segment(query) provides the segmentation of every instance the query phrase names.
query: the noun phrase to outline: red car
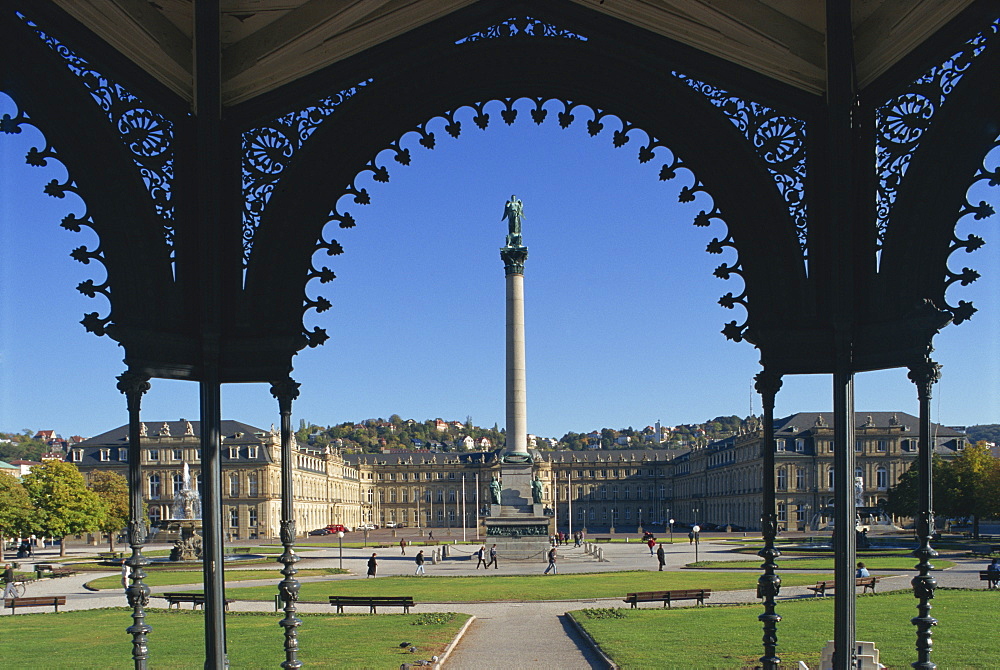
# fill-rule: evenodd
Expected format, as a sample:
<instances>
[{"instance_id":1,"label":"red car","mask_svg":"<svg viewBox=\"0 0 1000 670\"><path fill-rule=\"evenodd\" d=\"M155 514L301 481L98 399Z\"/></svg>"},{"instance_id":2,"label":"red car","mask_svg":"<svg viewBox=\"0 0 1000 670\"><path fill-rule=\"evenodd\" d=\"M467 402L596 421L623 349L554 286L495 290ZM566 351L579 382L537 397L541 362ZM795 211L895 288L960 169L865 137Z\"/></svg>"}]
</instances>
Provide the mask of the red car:
<instances>
[{"instance_id":1,"label":"red car","mask_svg":"<svg viewBox=\"0 0 1000 670\"><path fill-rule=\"evenodd\" d=\"M349 532L345 526L341 524L331 524L325 527L330 533L345 532Z\"/></svg>"}]
</instances>

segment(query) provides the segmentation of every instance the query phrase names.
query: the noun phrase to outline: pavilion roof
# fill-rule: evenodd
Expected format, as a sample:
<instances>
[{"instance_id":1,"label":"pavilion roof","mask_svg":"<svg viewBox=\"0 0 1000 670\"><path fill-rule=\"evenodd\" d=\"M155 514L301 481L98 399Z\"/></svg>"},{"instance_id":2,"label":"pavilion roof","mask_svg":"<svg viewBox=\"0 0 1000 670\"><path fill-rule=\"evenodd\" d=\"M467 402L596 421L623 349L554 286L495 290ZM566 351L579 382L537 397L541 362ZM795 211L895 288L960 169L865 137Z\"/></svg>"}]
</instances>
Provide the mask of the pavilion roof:
<instances>
[{"instance_id":1,"label":"pavilion roof","mask_svg":"<svg viewBox=\"0 0 1000 670\"><path fill-rule=\"evenodd\" d=\"M223 99L228 106L243 102L471 6L499 7L494 0L221 0ZM825 3L820 0L563 0L563 6L583 8L641 28L815 95L825 91ZM189 0L87 0L51 0L86 27L183 98L192 100L193 80L192 36L194 3ZM854 0L853 9L854 38L858 83L862 87L873 81L971 5L976 0ZM531 11L533 3L512 3L522 11Z\"/></svg>"}]
</instances>

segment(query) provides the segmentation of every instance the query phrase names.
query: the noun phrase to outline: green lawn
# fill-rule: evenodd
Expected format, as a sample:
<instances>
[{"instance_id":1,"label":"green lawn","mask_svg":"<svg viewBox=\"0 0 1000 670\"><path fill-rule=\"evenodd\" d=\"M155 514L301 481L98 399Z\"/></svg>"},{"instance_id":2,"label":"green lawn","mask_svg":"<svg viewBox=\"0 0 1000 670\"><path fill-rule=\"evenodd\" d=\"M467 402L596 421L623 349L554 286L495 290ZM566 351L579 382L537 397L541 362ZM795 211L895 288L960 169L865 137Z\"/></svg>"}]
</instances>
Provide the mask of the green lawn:
<instances>
[{"instance_id":1,"label":"green lawn","mask_svg":"<svg viewBox=\"0 0 1000 670\"><path fill-rule=\"evenodd\" d=\"M162 586L202 583L202 570L176 570L149 572L143 582L149 586ZM225 570L226 583L248 580L271 579L276 585L283 577L277 567L272 570ZM86 583L87 588L100 589L121 590L121 578L119 573L118 575L99 578ZM348 571L337 568L321 568L319 569L301 569L297 572L299 577L343 574Z\"/></svg>"},{"instance_id":2,"label":"green lawn","mask_svg":"<svg viewBox=\"0 0 1000 670\"><path fill-rule=\"evenodd\" d=\"M445 623L413 624L430 619L427 614L331 615L298 614L304 624L299 628L300 658L307 667L396 668L404 663L439 655L469 617L461 613ZM81 669L132 669L131 638L124 630L131 624L130 611L125 608L54 613L31 614L0 617L0 655L6 668L44 667ZM199 611L149 610L147 621L153 628L148 644L151 668L200 668L204 661L203 614ZM277 668L283 660L283 630L278 624L281 615L272 613L231 613L226 617L228 654L232 669ZM398 646L403 641L411 643L419 649L413 655Z\"/></svg>"},{"instance_id":3,"label":"green lawn","mask_svg":"<svg viewBox=\"0 0 1000 670\"><path fill-rule=\"evenodd\" d=\"M618 610L625 618L588 618L583 610L571 613L621 668L737 669L753 663L764 653L761 645L762 625L756 618L762 611L759 605L707 607L675 609ZM1000 596L997 592L938 589L931 614L941 621L933 630L934 650L931 658L941 668L952 670L998 668L997 641L1000 637ZM874 641L881 654L880 661L889 668L905 668L915 661L915 627L909 622L917 613L912 593L902 592L862 596L857 599L857 640ZM777 611L783 618L778 625L779 654L786 663L801 661L817 668L821 649L833 635L834 598L808 599L779 602Z\"/></svg>"},{"instance_id":4,"label":"green lawn","mask_svg":"<svg viewBox=\"0 0 1000 670\"><path fill-rule=\"evenodd\" d=\"M756 576L748 573L715 573L632 571L628 572L515 576L503 576L434 577L392 576L372 580L352 579L302 583L300 593L301 600L326 603L329 595L397 595L412 596L418 602L519 601L622 597L631 591L707 588L718 590L756 589ZM273 600L274 587L227 588L227 597L243 600ZM790 586L813 584L820 579L832 579L832 575L782 574L783 584ZM433 573L433 566L428 566L428 571Z\"/></svg>"},{"instance_id":5,"label":"green lawn","mask_svg":"<svg viewBox=\"0 0 1000 670\"><path fill-rule=\"evenodd\" d=\"M878 556L870 557L864 556L863 561L869 570L913 570L918 560L912 557L900 556ZM777 559L780 571L805 569L828 570L832 571L834 567L834 557L794 558L782 558ZM755 560L725 561L704 561L688 564L688 567L733 569L744 570L760 570L762 559ZM941 569L953 567L955 562L935 558L932 563L936 568Z\"/></svg>"}]
</instances>

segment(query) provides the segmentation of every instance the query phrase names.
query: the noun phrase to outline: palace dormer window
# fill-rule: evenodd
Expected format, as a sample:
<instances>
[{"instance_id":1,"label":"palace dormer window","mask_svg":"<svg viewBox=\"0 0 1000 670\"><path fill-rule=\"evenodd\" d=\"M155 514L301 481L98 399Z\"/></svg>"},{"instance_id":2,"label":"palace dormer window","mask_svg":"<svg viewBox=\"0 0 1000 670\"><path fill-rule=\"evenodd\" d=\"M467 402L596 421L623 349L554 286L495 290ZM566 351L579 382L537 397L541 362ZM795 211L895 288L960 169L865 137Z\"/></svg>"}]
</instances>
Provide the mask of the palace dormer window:
<instances>
[{"instance_id":1,"label":"palace dormer window","mask_svg":"<svg viewBox=\"0 0 1000 670\"><path fill-rule=\"evenodd\" d=\"M128 462L128 448L118 448L118 460L122 462Z\"/></svg>"},{"instance_id":2,"label":"palace dormer window","mask_svg":"<svg viewBox=\"0 0 1000 670\"><path fill-rule=\"evenodd\" d=\"M100 449L99 453L99 457L100 461L110 461L110 449Z\"/></svg>"},{"instance_id":3,"label":"palace dormer window","mask_svg":"<svg viewBox=\"0 0 1000 670\"><path fill-rule=\"evenodd\" d=\"M251 459L256 459L257 457L257 447L249 447L247 448L248 458Z\"/></svg>"}]
</instances>

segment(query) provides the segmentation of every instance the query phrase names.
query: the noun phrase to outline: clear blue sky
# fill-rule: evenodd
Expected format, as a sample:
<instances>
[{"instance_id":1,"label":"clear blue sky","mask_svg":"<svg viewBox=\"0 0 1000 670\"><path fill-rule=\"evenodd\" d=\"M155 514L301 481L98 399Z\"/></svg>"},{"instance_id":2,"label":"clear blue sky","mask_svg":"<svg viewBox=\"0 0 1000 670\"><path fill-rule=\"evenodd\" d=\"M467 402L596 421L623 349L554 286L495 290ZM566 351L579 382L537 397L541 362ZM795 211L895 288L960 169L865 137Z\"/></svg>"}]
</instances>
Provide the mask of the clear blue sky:
<instances>
[{"instance_id":1,"label":"clear blue sky","mask_svg":"<svg viewBox=\"0 0 1000 670\"><path fill-rule=\"evenodd\" d=\"M714 237L725 237L722 225L695 229L690 220L709 200L679 206L676 195L690 174L665 183L657 179L661 158L641 166L637 160L638 137L620 150L611 145L611 129L592 139L580 119L566 131L551 120L537 127L523 110L517 124L505 126L495 109L489 129L481 132L466 115L461 138L453 139L437 126L438 148L428 152L409 136L413 164L402 168L384 154L392 178L388 184L368 183L372 205L349 207L359 226L333 232L346 254L322 261L339 275L333 283L308 289L332 300L332 310L307 316L307 327L326 327L331 337L325 346L298 354L293 375L303 386L293 417L324 425L398 413L405 418L471 419L480 426L504 425L504 275L499 253L507 228L501 220L504 201L513 193L525 202L524 240L530 251L525 277L529 431L546 437L600 428L701 422L719 415L760 413L759 399L750 392L758 358L752 345L729 343L719 332L725 322L744 316L715 302L726 292L740 293L740 280L723 281L711 276L715 266L734 257L708 255L703 248ZM57 225L66 212L83 210L78 199L53 200L41 192L46 181L65 178L61 166L40 169L23 165L24 152L45 142L34 130L0 139L0 431L47 430L90 436L126 423L125 401L115 388L123 353L113 341L88 334L78 322L86 311L108 312L105 300L85 298L74 289L81 280L104 278L101 266L79 264L68 257L74 247L98 243L92 232L70 233ZM952 302L971 299L980 310L970 323L946 328L935 343L944 374L934 393L933 419L951 425L1000 422L1000 216L966 226L988 242L978 253L953 259L953 267L972 266L984 273L979 283L951 289ZM858 375L856 409L916 412L915 392L903 369ZM194 383L155 380L143 403L145 420L197 419L199 394ZM278 417L266 384L224 387L223 416L267 428ZM787 377L775 413L830 410L830 380L827 376ZM15 112L11 100L0 94L0 114ZM1000 197L995 189L974 196L996 203Z\"/></svg>"}]
</instances>

